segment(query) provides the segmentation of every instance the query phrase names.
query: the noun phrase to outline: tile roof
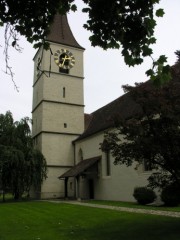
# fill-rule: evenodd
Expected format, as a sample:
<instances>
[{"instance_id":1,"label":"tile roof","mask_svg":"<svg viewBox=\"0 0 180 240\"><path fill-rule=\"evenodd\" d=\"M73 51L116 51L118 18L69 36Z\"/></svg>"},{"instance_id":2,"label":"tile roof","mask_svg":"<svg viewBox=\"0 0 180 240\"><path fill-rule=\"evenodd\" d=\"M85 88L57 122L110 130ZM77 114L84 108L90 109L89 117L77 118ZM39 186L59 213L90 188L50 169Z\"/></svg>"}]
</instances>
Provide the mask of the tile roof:
<instances>
[{"instance_id":1,"label":"tile roof","mask_svg":"<svg viewBox=\"0 0 180 240\"><path fill-rule=\"evenodd\" d=\"M95 157L88 159L80 161L79 163L63 174L59 177L59 179L64 178L71 177L75 177L81 174L82 173L97 162L98 161L101 159L101 156L96 156L98 157Z\"/></svg>"},{"instance_id":2,"label":"tile roof","mask_svg":"<svg viewBox=\"0 0 180 240\"><path fill-rule=\"evenodd\" d=\"M109 128L114 127L115 127L117 123L120 119L122 120L127 119L136 114L140 114L141 112L141 108L140 110L139 106L133 99L130 92L129 92L118 98L110 103L90 114L88 119L88 123L87 127L82 135L75 140L76 141L87 137L98 132L103 131ZM87 115L85 118L85 122L87 122Z\"/></svg>"},{"instance_id":3,"label":"tile roof","mask_svg":"<svg viewBox=\"0 0 180 240\"><path fill-rule=\"evenodd\" d=\"M75 47L80 49L84 49L84 48L80 46L74 37L71 30L69 25L68 22L67 16L65 15L56 14L54 18L54 20L51 26L50 27L50 32L47 37L47 40L52 42L59 43L70 46Z\"/></svg>"}]
</instances>

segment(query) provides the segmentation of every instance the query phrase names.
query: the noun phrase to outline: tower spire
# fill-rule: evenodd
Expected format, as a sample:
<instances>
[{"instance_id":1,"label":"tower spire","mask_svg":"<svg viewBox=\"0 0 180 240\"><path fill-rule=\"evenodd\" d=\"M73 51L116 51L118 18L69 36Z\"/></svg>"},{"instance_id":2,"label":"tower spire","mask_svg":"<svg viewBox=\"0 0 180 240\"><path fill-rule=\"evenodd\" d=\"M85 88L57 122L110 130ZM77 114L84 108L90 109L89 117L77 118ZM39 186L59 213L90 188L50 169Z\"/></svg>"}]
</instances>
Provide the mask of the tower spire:
<instances>
[{"instance_id":1,"label":"tower spire","mask_svg":"<svg viewBox=\"0 0 180 240\"><path fill-rule=\"evenodd\" d=\"M47 37L47 40L53 42L63 44L74 47L82 49L84 49L84 48L80 46L73 35L69 25L68 22L67 16L65 15L56 14L54 18L54 20L50 27L50 32Z\"/></svg>"}]
</instances>

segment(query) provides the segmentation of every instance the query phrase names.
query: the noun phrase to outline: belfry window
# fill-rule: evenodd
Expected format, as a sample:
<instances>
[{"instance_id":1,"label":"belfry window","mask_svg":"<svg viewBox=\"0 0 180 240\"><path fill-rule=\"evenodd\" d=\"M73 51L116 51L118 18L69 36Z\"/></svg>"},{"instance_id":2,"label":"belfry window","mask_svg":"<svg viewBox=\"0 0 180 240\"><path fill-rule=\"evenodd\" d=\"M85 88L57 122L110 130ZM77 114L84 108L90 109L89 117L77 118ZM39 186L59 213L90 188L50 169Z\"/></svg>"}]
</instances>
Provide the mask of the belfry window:
<instances>
[{"instance_id":1,"label":"belfry window","mask_svg":"<svg viewBox=\"0 0 180 240\"><path fill-rule=\"evenodd\" d=\"M69 69L65 69L60 67L59 70L60 74L61 73L69 74Z\"/></svg>"}]
</instances>

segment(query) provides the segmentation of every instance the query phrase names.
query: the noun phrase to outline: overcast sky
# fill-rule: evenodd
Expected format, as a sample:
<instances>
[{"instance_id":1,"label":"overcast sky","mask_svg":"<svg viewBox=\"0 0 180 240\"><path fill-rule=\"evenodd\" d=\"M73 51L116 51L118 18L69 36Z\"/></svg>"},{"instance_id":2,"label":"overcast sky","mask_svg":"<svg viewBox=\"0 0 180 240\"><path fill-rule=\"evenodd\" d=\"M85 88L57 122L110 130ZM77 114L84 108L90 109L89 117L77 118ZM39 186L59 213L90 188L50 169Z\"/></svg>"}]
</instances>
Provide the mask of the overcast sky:
<instances>
[{"instance_id":1,"label":"overcast sky","mask_svg":"<svg viewBox=\"0 0 180 240\"><path fill-rule=\"evenodd\" d=\"M149 60L145 60L145 63L140 66L130 68L124 64L120 50L111 50L105 51L97 47L96 48L92 47L88 39L91 34L82 27L87 18L86 14L80 12L83 5L80 0L76 0L79 9L78 12L68 14L69 23L72 31L78 43L86 49L84 55L84 89L85 111L86 113L90 113L112 101L123 94L121 86L125 84L132 84L135 82L143 82L147 80L145 72L153 63ZM12 65L12 70L15 74L14 79L19 88L19 92L16 91L10 77L3 72L5 69L5 64L3 52L3 30L0 28L0 109L0 113L4 113L9 110L12 112L15 120L19 120L23 117L27 116L31 117L32 103L33 62L33 60L36 50L21 37L20 45L23 49L22 53L17 53L13 48L9 53L11 67ZM162 0L159 6L165 9L165 17L158 19L158 24L156 28L156 33L157 43L154 47L154 57L157 57L161 54L165 54L168 58L168 62L171 66L176 60L174 53L176 50L180 50L180 31L179 27L180 15L180 0Z\"/></svg>"}]
</instances>

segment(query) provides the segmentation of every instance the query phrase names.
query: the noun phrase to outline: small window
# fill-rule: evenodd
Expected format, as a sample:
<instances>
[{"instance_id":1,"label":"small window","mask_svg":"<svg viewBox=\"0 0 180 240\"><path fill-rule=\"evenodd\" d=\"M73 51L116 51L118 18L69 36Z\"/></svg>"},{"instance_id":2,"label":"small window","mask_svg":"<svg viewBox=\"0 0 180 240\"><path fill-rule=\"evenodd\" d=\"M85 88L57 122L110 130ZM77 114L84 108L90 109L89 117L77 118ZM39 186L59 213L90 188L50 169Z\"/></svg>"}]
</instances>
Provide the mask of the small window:
<instances>
[{"instance_id":1,"label":"small window","mask_svg":"<svg viewBox=\"0 0 180 240\"><path fill-rule=\"evenodd\" d=\"M110 162L110 151L109 150L105 152L105 161L106 167L105 165L106 169L106 175L109 176L111 175Z\"/></svg>"},{"instance_id":2,"label":"small window","mask_svg":"<svg viewBox=\"0 0 180 240\"><path fill-rule=\"evenodd\" d=\"M64 123L64 128L67 128L67 123Z\"/></svg>"},{"instance_id":3,"label":"small window","mask_svg":"<svg viewBox=\"0 0 180 240\"><path fill-rule=\"evenodd\" d=\"M66 94L66 90L64 86L63 88L63 98L65 98Z\"/></svg>"}]
</instances>

